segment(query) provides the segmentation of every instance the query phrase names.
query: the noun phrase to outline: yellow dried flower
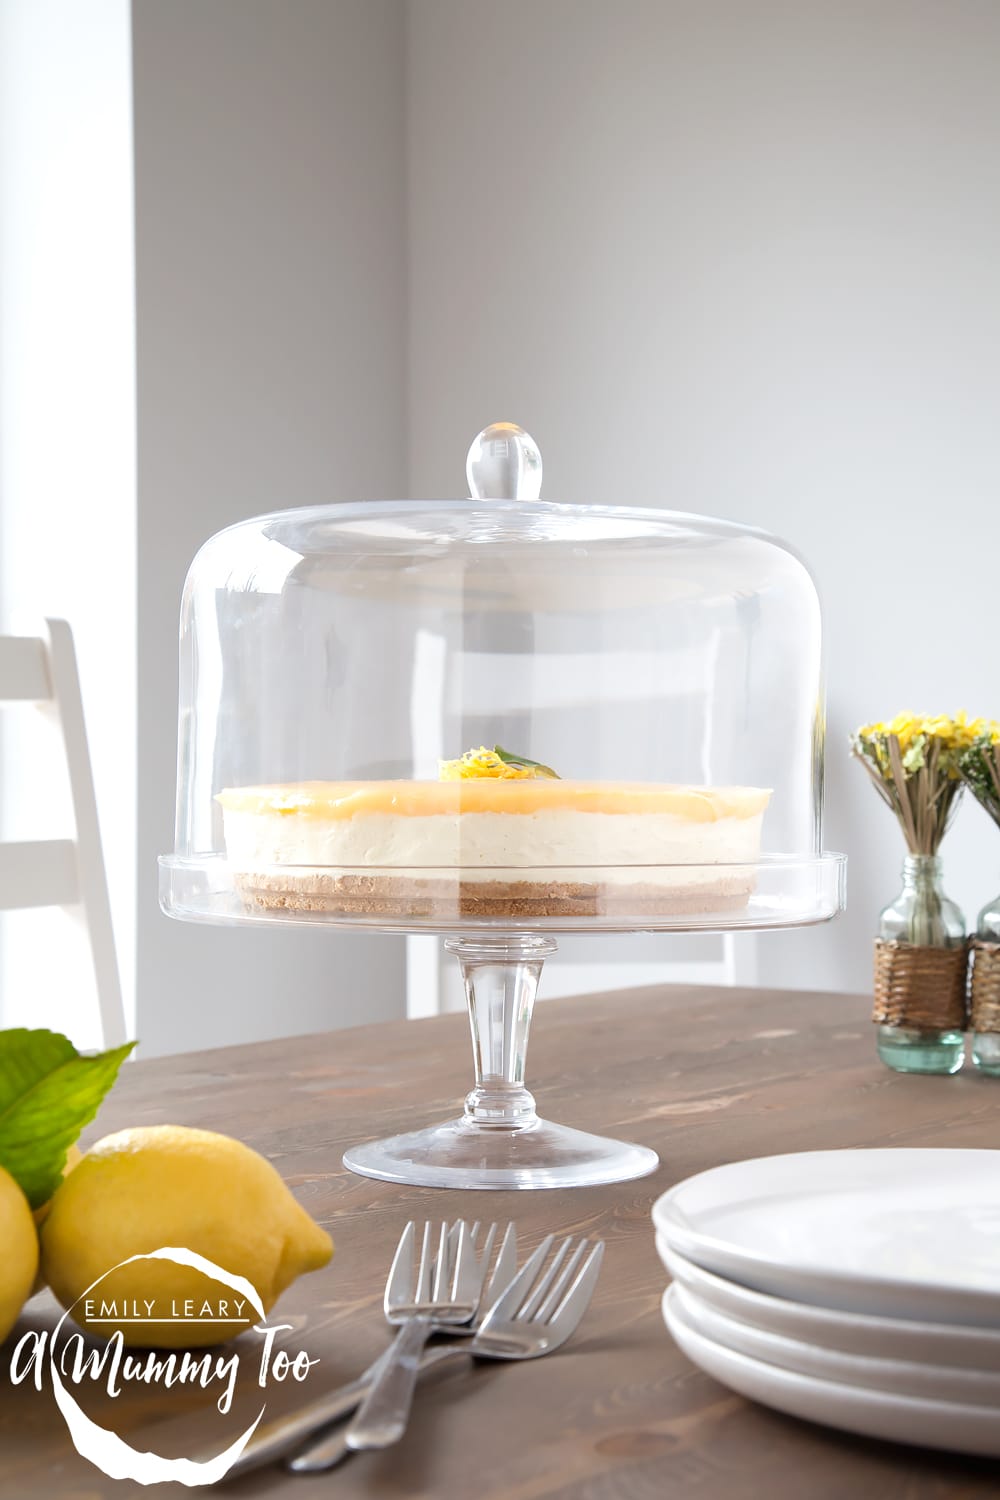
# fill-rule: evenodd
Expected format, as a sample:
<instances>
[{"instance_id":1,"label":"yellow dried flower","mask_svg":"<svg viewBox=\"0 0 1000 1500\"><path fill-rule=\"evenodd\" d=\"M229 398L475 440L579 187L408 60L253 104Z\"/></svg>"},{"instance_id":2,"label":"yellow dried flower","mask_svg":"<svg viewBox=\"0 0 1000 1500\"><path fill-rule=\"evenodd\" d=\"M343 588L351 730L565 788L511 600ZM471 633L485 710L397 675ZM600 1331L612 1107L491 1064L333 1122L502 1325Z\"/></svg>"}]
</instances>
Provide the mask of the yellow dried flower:
<instances>
[{"instance_id":1,"label":"yellow dried flower","mask_svg":"<svg viewBox=\"0 0 1000 1500\"><path fill-rule=\"evenodd\" d=\"M865 765L879 793L897 815L912 853L934 854L949 824L962 785L960 761L972 745L987 735L1000 736L1000 728L995 721L969 717L964 710L952 717L901 713L887 723L880 721L861 726L851 738L852 753Z\"/></svg>"}]
</instances>

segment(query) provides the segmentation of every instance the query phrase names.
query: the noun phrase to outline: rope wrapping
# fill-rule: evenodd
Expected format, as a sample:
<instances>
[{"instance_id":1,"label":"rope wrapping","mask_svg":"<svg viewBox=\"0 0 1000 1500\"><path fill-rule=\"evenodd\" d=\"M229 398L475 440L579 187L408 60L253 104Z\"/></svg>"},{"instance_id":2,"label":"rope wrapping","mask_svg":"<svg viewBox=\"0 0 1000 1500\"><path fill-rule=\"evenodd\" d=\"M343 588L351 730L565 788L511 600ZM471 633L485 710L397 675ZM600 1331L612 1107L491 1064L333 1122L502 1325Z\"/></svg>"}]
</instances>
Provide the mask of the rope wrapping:
<instances>
[{"instance_id":1,"label":"rope wrapping","mask_svg":"<svg viewBox=\"0 0 1000 1500\"><path fill-rule=\"evenodd\" d=\"M930 1031L966 1028L968 944L950 948L909 944L895 940L875 939L873 1022ZM1000 967L999 963L996 971L997 1027L1000 1031Z\"/></svg>"},{"instance_id":2,"label":"rope wrapping","mask_svg":"<svg viewBox=\"0 0 1000 1500\"><path fill-rule=\"evenodd\" d=\"M977 1033L1000 1033L1000 944L978 939L972 941L972 969L970 990L971 1010L971 1030Z\"/></svg>"}]
</instances>

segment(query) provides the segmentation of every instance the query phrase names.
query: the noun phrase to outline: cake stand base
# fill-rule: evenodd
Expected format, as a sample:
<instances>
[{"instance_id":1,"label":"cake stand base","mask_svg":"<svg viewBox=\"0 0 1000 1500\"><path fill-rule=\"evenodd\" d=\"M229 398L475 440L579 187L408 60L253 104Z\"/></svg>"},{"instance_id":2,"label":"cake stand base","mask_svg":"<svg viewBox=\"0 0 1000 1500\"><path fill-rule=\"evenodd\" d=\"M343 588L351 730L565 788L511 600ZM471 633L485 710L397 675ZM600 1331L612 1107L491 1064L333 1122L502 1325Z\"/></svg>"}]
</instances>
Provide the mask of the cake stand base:
<instances>
[{"instance_id":1,"label":"cake stand base","mask_svg":"<svg viewBox=\"0 0 1000 1500\"><path fill-rule=\"evenodd\" d=\"M646 1175L657 1168L660 1159L652 1149L557 1125L535 1117L531 1124L514 1128L484 1125L464 1118L352 1148L343 1157L344 1165L355 1173L382 1180L406 1184L459 1189L538 1189L583 1186L625 1181Z\"/></svg>"}]
</instances>

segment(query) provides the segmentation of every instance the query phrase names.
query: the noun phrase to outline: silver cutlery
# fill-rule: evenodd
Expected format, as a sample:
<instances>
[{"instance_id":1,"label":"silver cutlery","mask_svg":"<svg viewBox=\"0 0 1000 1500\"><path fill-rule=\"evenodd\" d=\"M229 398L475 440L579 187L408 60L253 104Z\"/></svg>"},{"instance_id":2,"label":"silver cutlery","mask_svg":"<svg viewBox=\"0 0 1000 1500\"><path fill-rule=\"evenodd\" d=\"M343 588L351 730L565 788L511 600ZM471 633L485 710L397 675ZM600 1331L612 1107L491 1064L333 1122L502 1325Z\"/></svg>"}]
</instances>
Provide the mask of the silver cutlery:
<instances>
[{"instance_id":1,"label":"silver cutlery","mask_svg":"<svg viewBox=\"0 0 1000 1500\"><path fill-rule=\"evenodd\" d=\"M384 1299L385 1317L400 1330L386 1356L381 1360L369 1390L348 1427L344 1438L349 1449L385 1448L398 1440L405 1428L418 1373L419 1360L432 1333L470 1323L478 1310L484 1276L484 1268L477 1263L467 1228L460 1220L452 1235L444 1222L440 1226L436 1244L431 1222L424 1225L419 1262L414 1280L414 1257L415 1225L411 1220L403 1231L391 1268ZM490 1226L483 1261L489 1256L496 1233L496 1225Z\"/></svg>"},{"instance_id":2,"label":"silver cutlery","mask_svg":"<svg viewBox=\"0 0 1000 1500\"><path fill-rule=\"evenodd\" d=\"M425 1351L419 1361L419 1373L462 1355L488 1359L516 1360L540 1357L560 1347L574 1334L593 1295L603 1255L604 1243L565 1238L547 1268L543 1268L555 1240L551 1235L544 1240L511 1283L488 1310L472 1338ZM285 1464L294 1473L313 1473L329 1470L355 1449L348 1439L349 1426L342 1425L303 1445Z\"/></svg>"},{"instance_id":3,"label":"silver cutlery","mask_svg":"<svg viewBox=\"0 0 1000 1500\"><path fill-rule=\"evenodd\" d=\"M227 1474L227 1479L237 1477L283 1457L297 1449L307 1439L352 1413L365 1398L383 1363L391 1353L392 1345L369 1368L353 1381L291 1413L262 1424ZM517 1270L517 1243L514 1223L508 1223L480 1302L487 1309L513 1281ZM478 1220L467 1233L482 1276L490 1271L490 1260L496 1238L496 1225L491 1225L485 1234ZM469 1324L447 1326L451 1338L471 1336L477 1331L478 1321L474 1318ZM449 1232L449 1240L456 1241L460 1227L456 1223ZM386 1291L386 1302L396 1263L395 1258ZM443 1351L437 1350L423 1356L425 1360Z\"/></svg>"}]
</instances>

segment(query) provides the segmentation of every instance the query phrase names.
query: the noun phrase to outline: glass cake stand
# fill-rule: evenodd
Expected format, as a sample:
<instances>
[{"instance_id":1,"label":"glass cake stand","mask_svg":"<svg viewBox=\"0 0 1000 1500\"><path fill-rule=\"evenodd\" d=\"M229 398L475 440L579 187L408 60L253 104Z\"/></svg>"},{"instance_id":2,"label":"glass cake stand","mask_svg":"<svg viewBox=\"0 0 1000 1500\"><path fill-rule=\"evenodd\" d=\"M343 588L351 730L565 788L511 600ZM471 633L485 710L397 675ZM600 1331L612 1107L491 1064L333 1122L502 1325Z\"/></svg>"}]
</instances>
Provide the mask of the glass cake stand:
<instances>
[{"instance_id":1,"label":"glass cake stand","mask_svg":"<svg viewBox=\"0 0 1000 1500\"><path fill-rule=\"evenodd\" d=\"M543 962L556 951L556 942L547 936L526 933L494 936L484 933L477 937L447 937L444 948L458 960L464 980L472 1032L475 1084L467 1096L461 1118L352 1148L344 1154L344 1164L353 1171L379 1179L444 1187L497 1189L570 1187L628 1180L649 1174L660 1160L651 1148L588 1133L541 1119L525 1080L529 1030Z\"/></svg>"},{"instance_id":2,"label":"glass cake stand","mask_svg":"<svg viewBox=\"0 0 1000 1500\"><path fill-rule=\"evenodd\" d=\"M843 855L825 853L807 858L760 856L753 869L754 888L743 909L677 913L629 912L618 899L602 910L609 879L638 873L588 867L574 872L595 891L594 910L586 915L534 916L518 922L465 915L455 870L407 869L406 877L453 890L433 913L371 913L283 908L251 910L235 888L225 861L162 861L161 901L173 916L219 924L331 925L392 933L444 935L444 947L461 967L471 1027L475 1080L459 1118L350 1148L342 1159L351 1171L382 1180L436 1187L487 1189L551 1188L591 1185L634 1179L656 1170L658 1155L646 1146L596 1135L542 1119L525 1081L529 1033L544 962L557 951L558 934L631 932L700 933L808 926L828 920L843 907L846 861ZM642 873L651 881L746 875L746 866L654 867ZM299 867L281 872L291 886L362 872ZM525 875L524 868L488 871L497 880L511 883ZM397 867L379 873L389 877L401 874Z\"/></svg>"},{"instance_id":3,"label":"glass cake stand","mask_svg":"<svg viewBox=\"0 0 1000 1500\"><path fill-rule=\"evenodd\" d=\"M819 605L809 571L783 543L733 523L628 505L576 506L540 502L541 459L531 438L510 424L496 424L473 443L467 468L472 498L462 501L391 501L287 510L239 523L207 541L192 564L182 602L176 840L173 853L160 858L160 905L170 917L222 925L316 925L440 936L464 975L476 1077L460 1117L348 1149L343 1160L352 1171L382 1180L458 1189L550 1188L633 1180L657 1167L653 1150L540 1119L525 1081L529 1031L542 969L560 933L711 933L795 927L826 921L844 906L845 858L822 851L823 696ZM560 767L558 807L589 797L687 799L653 827L630 802L621 821L594 804L568 837L546 825L563 858L546 863L529 819L506 818L492 859L472 834L460 788L453 806L438 785L457 750L501 742ZM428 791L454 846L432 867L426 839L388 860L376 856L383 826L408 837ZM356 834L358 812L325 814L341 795L368 803L372 839ZM548 765L513 757L523 775L559 781ZM748 793L759 811L733 811ZM478 791L475 809L493 807Z\"/></svg>"}]
</instances>

